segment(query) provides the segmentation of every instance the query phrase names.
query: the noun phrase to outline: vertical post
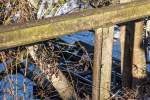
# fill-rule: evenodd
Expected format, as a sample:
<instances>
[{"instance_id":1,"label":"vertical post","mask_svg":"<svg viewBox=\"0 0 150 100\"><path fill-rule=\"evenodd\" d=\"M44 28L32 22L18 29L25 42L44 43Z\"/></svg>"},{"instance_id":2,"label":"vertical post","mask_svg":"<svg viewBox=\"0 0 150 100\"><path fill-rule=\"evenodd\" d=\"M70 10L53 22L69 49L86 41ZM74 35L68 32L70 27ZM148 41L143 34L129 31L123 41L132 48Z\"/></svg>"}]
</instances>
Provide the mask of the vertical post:
<instances>
[{"instance_id":1,"label":"vertical post","mask_svg":"<svg viewBox=\"0 0 150 100\"><path fill-rule=\"evenodd\" d=\"M94 59L93 76L93 87L92 92L93 90L92 96L92 100L104 100L109 98L110 96L111 77L112 61L112 55L113 39L114 27L112 26L113 27L101 28L97 29L95 32L95 44L94 55Z\"/></svg>"},{"instance_id":2,"label":"vertical post","mask_svg":"<svg viewBox=\"0 0 150 100\"><path fill-rule=\"evenodd\" d=\"M143 34L144 30L143 21L137 21L139 22L135 22L135 29L134 38L133 53L133 61L132 70L133 84L132 83L133 87L134 88L136 89L138 85L140 85L142 81L146 78L146 62L145 51L142 45Z\"/></svg>"},{"instance_id":3,"label":"vertical post","mask_svg":"<svg viewBox=\"0 0 150 100\"><path fill-rule=\"evenodd\" d=\"M141 81L145 79L146 75L146 67L145 52L143 48L142 50L142 45L143 23L142 21L137 21L139 22L130 22L120 28L121 30L120 42L121 44L121 65L123 77L123 81L122 83L123 87L134 88L135 88L139 85Z\"/></svg>"},{"instance_id":4,"label":"vertical post","mask_svg":"<svg viewBox=\"0 0 150 100\"><path fill-rule=\"evenodd\" d=\"M134 32L134 22L130 22L126 23L126 25L121 27L121 36L120 41L121 39L121 46L122 44L121 49L121 58L122 62L121 60L122 75L123 76L122 81L122 86L125 87L132 88L132 62L133 52L133 48Z\"/></svg>"},{"instance_id":5,"label":"vertical post","mask_svg":"<svg viewBox=\"0 0 150 100\"><path fill-rule=\"evenodd\" d=\"M125 87L131 88L132 86L132 63L133 47L133 40L134 36L133 38L134 28L134 23L132 22L131 22L127 23L127 24L120 27L120 36L121 52L121 72L123 77L122 78L122 86ZM125 3L130 2L133 0L120 0L120 3Z\"/></svg>"},{"instance_id":6,"label":"vertical post","mask_svg":"<svg viewBox=\"0 0 150 100\"><path fill-rule=\"evenodd\" d=\"M126 27L126 25L122 25L120 28L120 38L121 52L121 73L123 73L123 69L124 57L125 41ZM125 3L132 1L130 0L120 0L121 5L123 3Z\"/></svg>"},{"instance_id":7,"label":"vertical post","mask_svg":"<svg viewBox=\"0 0 150 100\"><path fill-rule=\"evenodd\" d=\"M93 75L93 81L92 96L92 100L99 100L99 94L100 88L99 90L100 82L100 73L101 59L101 55L102 41L102 28L98 28L100 29L96 29L95 32L95 39L94 54L94 60Z\"/></svg>"},{"instance_id":8,"label":"vertical post","mask_svg":"<svg viewBox=\"0 0 150 100\"><path fill-rule=\"evenodd\" d=\"M120 27L120 38L121 52L121 73L123 73L123 66L124 60L124 56L125 42L125 38L126 30L126 26L124 25Z\"/></svg>"},{"instance_id":9,"label":"vertical post","mask_svg":"<svg viewBox=\"0 0 150 100\"><path fill-rule=\"evenodd\" d=\"M101 70L100 85L100 99L98 100L105 100L109 98L110 97L111 85L111 80L112 64L112 52L113 44L113 40L114 26L111 27L103 28L103 36L102 49L102 53Z\"/></svg>"}]
</instances>

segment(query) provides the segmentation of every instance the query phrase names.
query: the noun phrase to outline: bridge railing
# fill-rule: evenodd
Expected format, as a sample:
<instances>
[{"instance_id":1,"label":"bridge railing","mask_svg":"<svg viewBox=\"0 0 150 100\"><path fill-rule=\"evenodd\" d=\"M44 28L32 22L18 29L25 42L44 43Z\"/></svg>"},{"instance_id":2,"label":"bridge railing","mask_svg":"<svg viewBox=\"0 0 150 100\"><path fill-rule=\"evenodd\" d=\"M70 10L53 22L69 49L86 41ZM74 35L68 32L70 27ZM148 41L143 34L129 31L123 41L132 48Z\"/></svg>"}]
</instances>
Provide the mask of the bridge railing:
<instances>
[{"instance_id":1,"label":"bridge railing","mask_svg":"<svg viewBox=\"0 0 150 100\"><path fill-rule=\"evenodd\" d=\"M64 35L70 34L76 32L88 30L95 30L95 46L94 55L93 78L93 100L99 100L108 99L110 96L111 70L112 64L112 53L113 41L114 25L116 24L120 25L121 29L121 33L120 37L121 43L121 61L123 80L123 87L134 87L137 85L136 82L145 77L146 65L145 59L145 55L140 45L142 37L143 29L143 23L142 18L147 17L145 16L150 16L150 0L138 0L133 2L121 4L116 5L102 8L83 11L67 15L50 18L37 21L29 22L22 24L17 24L6 26L0 26L0 50L8 49L19 46L26 45L43 41L51 39L59 36Z\"/></svg>"}]
</instances>

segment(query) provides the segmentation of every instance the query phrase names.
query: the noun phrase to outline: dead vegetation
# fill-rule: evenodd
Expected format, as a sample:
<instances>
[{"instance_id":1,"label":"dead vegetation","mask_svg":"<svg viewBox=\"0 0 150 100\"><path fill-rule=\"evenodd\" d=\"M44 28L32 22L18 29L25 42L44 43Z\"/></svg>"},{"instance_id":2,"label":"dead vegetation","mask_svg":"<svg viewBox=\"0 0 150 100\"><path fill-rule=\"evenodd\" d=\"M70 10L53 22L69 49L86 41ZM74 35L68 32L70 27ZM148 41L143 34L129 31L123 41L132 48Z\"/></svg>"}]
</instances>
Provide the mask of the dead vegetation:
<instances>
[{"instance_id":1,"label":"dead vegetation","mask_svg":"<svg viewBox=\"0 0 150 100\"><path fill-rule=\"evenodd\" d=\"M65 100L73 99L84 100L90 100L92 91L92 76L93 54L93 47L89 50L87 45L80 43L82 42L77 42L74 44L68 44L58 39L46 41L45 42L30 46L23 47L19 47L8 50L0 51L0 61L3 65L4 68L0 74L1 87L9 83L9 88L4 88L0 89L2 96L6 99L8 95L12 98L18 99L23 97L24 98L28 98L53 99L55 100L63 98ZM27 1L28 0L0 0L0 24L5 25L16 23L23 23L32 20L36 20L42 18L46 16L50 10L50 6L46 2L45 6L47 10L43 17L37 17L38 8L40 8L40 4L42 4L42 0L38 0L36 3L31 0ZM119 82L116 82L117 86L114 90L110 91L111 97L108 99L119 99L123 100L130 99L145 98L150 96L149 86L150 87L149 82L144 83L139 87L143 94L142 96L137 95L138 90L131 90L126 88L121 90L121 84L119 78ZM105 5L106 6L110 4L110 0L107 0L104 2L95 0L95 2L89 2L92 6L97 7L101 7ZM66 2L62 0L58 0L59 2L53 4L53 9L50 16L54 16L60 6ZM19 85L18 79L19 75L22 75L23 79L22 85ZM27 93L32 88L28 89L29 85L33 86L33 93ZM117 61L114 58L113 64L116 65ZM87 3L87 0L83 0L82 3ZM20 96L19 91L22 91ZM117 63L120 67L120 63ZM119 71L117 73L121 74Z\"/></svg>"},{"instance_id":2,"label":"dead vegetation","mask_svg":"<svg viewBox=\"0 0 150 100\"><path fill-rule=\"evenodd\" d=\"M68 100L66 97L67 95L70 96L69 90L73 90L73 95L75 94L77 95L72 98L88 98L91 94L91 71L91 67L90 62L91 64L91 59L87 60L82 56L87 56L89 55L85 55L85 51L75 45L73 47L63 43L63 42L58 41L58 43L53 41L49 41L44 43L45 44L40 44L37 46L42 48L36 48L36 55L35 55L38 59L38 61L32 59L32 53L31 56L27 53L30 52L23 47L20 49L18 48L6 51L1 51L1 62L6 64L5 65L6 69L5 71L4 69L2 74L1 72L2 78L1 80L5 79L4 76L17 74L21 74L37 84L37 86L38 90L36 94L41 97L43 98L47 97L48 98L52 98L56 93L59 98L59 94L63 99ZM62 72L65 73L65 77L69 80L69 83L71 86L65 85L66 84L63 78ZM31 71L30 68L31 68L30 64L34 64L36 66L40 66L39 68L35 68L35 69ZM80 54L75 54L74 52L78 50L79 48ZM11 83L13 87L13 84L17 84L19 83L13 82L12 82L10 78L10 83ZM22 89L24 89L28 86L24 85L23 84ZM54 88L59 92L53 93L54 89ZM65 98L63 93L60 93L61 90L63 92L64 89L65 96ZM21 61L21 59L25 59L26 62ZM76 89L74 90L69 88L73 87ZM90 79L85 78L84 76L86 76L90 78ZM10 93L15 96L14 92ZM12 92L16 90L10 89ZM71 50L75 50L72 53ZM60 79L56 79L59 78L60 76ZM78 59L75 58L77 57ZM73 59L75 60L70 60ZM21 90L24 91L26 90Z\"/></svg>"}]
</instances>

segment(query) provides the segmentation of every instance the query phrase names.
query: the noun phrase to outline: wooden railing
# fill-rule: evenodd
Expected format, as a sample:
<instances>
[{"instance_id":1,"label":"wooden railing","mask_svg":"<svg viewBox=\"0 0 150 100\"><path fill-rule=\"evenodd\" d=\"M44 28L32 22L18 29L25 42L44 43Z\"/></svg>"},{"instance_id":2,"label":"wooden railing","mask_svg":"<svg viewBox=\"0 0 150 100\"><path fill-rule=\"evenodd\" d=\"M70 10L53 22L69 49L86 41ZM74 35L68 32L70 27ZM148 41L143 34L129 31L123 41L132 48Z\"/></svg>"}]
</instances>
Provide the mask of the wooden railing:
<instances>
[{"instance_id":1,"label":"wooden railing","mask_svg":"<svg viewBox=\"0 0 150 100\"><path fill-rule=\"evenodd\" d=\"M143 27L143 23L142 18L147 17L145 16L150 16L150 0L138 0L133 2L113 5L111 6L98 9L89 10L67 15L45 19L37 21L30 22L23 24L18 24L6 26L0 26L0 50L8 49L19 46L26 45L34 43L51 39L59 36L64 35L70 34L76 32L88 30L95 30L95 46L94 55L93 78L93 87L92 91L93 91L92 96L93 100L102 100L109 99L110 95L111 72L112 62L112 49L113 41L114 25L116 24L120 25L121 30L121 34L120 38L121 42L121 64L123 79L123 87L135 88L139 84L139 80L144 79L146 74L146 66L145 55L144 51L140 46L142 39Z\"/></svg>"}]
</instances>

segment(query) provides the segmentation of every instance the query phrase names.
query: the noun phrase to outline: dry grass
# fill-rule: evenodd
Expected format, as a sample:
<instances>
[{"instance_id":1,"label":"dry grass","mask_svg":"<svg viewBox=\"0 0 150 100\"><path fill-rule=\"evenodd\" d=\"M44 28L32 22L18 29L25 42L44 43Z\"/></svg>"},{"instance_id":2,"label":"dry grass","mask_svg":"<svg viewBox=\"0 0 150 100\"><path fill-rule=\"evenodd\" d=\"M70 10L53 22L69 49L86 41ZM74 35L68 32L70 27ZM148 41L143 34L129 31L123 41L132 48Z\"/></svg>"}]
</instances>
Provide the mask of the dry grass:
<instances>
[{"instance_id":1,"label":"dry grass","mask_svg":"<svg viewBox=\"0 0 150 100\"><path fill-rule=\"evenodd\" d=\"M81 75L84 74L89 73L86 75L82 77L86 79L87 75L90 81L91 81L90 77L92 69L93 61L93 53L90 52L81 44L79 42L73 45L67 44L57 39L52 40L48 41L35 45L39 47L36 51L37 56L41 61L38 62L44 62L43 66L47 66L49 63L53 67L50 71L50 74L57 74L57 70L56 67L61 69L65 74L67 78L75 89L77 93L77 96L83 99L87 100L91 99L91 92L92 84L90 84L86 81L80 78L79 76L83 76ZM28 64L27 62L26 65L32 64L41 66L41 64L36 62L31 59L30 55L26 55L28 54L25 47L19 47L12 49L8 50L0 51L0 63L5 63L7 67L7 69L1 74L0 75L0 80L2 80L11 84L11 86L8 90L8 91L4 88L3 87L4 92L3 95L6 95L5 91L12 95L10 96L15 96L14 91L18 91L16 90L12 89L14 84L18 84L16 79L14 82L11 77L6 80L5 76L9 75L12 76L17 74L20 70L21 69L25 70L26 67L26 66L23 67L21 63L20 64L21 60L28 60ZM0 0L0 24L6 25L14 23L23 23L32 20L36 20L36 9L30 5L28 1L26 0ZM44 79L46 75L40 72L39 73L35 75L37 76L32 77L31 79L37 86L36 85L38 92L35 94L41 98L59 98L59 96L57 92L51 84L46 85L48 84L41 85L41 83L44 83ZM150 83L148 82L144 82L140 87L140 91L142 91L142 95L138 96L137 95L137 90L125 89L121 89L121 92L120 92L112 98L115 99L119 99L123 100L132 99L138 99L150 97ZM91 4L96 7L100 7L104 5L108 5L110 0L103 2L93 2L92 0ZM17 15L17 14L21 14L20 15L19 19L13 17ZM25 88L26 87L22 86L18 87L18 90L21 89ZM27 78L28 73L24 75L25 71L24 71L23 76L26 76L23 78ZM40 85L35 82L41 82ZM30 71L27 67L26 71ZM8 2L10 3L8 8ZM87 2L87 0L84 1Z\"/></svg>"}]
</instances>

